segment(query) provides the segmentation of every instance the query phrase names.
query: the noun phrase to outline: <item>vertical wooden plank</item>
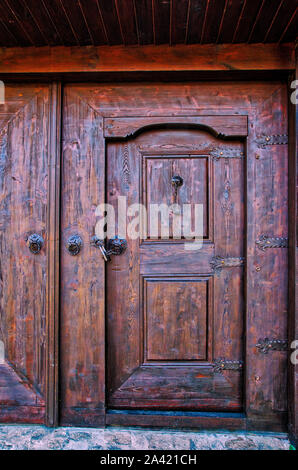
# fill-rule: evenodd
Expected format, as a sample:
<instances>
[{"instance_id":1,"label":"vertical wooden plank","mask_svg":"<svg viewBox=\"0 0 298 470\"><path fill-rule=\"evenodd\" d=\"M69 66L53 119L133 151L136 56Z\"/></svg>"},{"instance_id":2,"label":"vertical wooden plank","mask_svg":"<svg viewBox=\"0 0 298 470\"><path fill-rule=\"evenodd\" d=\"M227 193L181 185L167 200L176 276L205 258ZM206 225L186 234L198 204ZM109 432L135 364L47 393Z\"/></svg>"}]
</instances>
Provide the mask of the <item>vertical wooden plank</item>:
<instances>
[{"instance_id":1,"label":"vertical wooden plank","mask_svg":"<svg viewBox=\"0 0 298 470\"><path fill-rule=\"evenodd\" d=\"M153 44L154 40L153 36L153 27L152 4L152 0L139 0L135 2L136 18L138 34L139 42L140 45Z\"/></svg>"},{"instance_id":2,"label":"vertical wooden plank","mask_svg":"<svg viewBox=\"0 0 298 470\"><path fill-rule=\"evenodd\" d=\"M46 385L46 424L49 426L58 426L58 345L59 323L59 267L60 255L59 251L60 241L60 153L61 131L61 83L56 82L51 85L50 92L49 131L48 184L48 210L47 227L48 231L47 248L47 285L46 318L47 324Z\"/></svg>"},{"instance_id":3,"label":"vertical wooden plank","mask_svg":"<svg viewBox=\"0 0 298 470\"><path fill-rule=\"evenodd\" d=\"M287 104L286 87L282 84L269 96L264 98L258 105L249 121L247 176L247 288L247 308L246 349L247 353L246 376L246 389L248 429L286 430L287 395L285 391L287 380L287 355L285 351L269 351L266 355L257 348L258 341L265 338L287 340L287 269L288 253L286 248L268 248L263 251L259 248L256 242L264 235L275 237L288 237L288 216L287 212L288 194L288 169L287 160L288 150L286 144L281 144L277 141L271 145L266 143L269 136L283 135L287 134ZM266 144L259 143L261 138Z\"/></svg>"},{"instance_id":4,"label":"vertical wooden plank","mask_svg":"<svg viewBox=\"0 0 298 470\"><path fill-rule=\"evenodd\" d=\"M5 358L0 371L0 422L44 423L45 414L46 364L46 307L47 271L47 226L48 208L47 204L48 182L48 147L49 87L45 85L36 86L15 84L6 86L6 101L0 108L0 113L11 115L9 119L2 122L0 133L0 190L1 194L0 211L0 247L1 269L0 294L0 338L5 346ZM33 253L29 248L29 237L34 233L42 237L44 241L39 252Z\"/></svg>"},{"instance_id":5,"label":"vertical wooden plank","mask_svg":"<svg viewBox=\"0 0 298 470\"><path fill-rule=\"evenodd\" d=\"M205 13L207 4L207 0L190 0L190 6L188 24L187 38L187 43L192 44L196 43L200 43L202 34L203 24L204 26Z\"/></svg>"},{"instance_id":6,"label":"vertical wooden plank","mask_svg":"<svg viewBox=\"0 0 298 470\"><path fill-rule=\"evenodd\" d=\"M186 39L187 33L187 27L189 11L189 0L172 0L171 13L171 17L170 40L170 44L175 44L184 43Z\"/></svg>"},{"instance_id":7,"label":"vertical wooden plank","mask_svg":"<svg viewBox=\"0 0 298 470\"><path fill-rule=\"evenodd\" d=\"M133 0L116 0L116 8L121 31L123 38L124 45L131 45L138 44L137 28L136 24L135 11Z\"/></svg>"},{"instance_id":8,"label":"vertical wooden plank","mask_svg":"<svg viewBox=\"0 0 298 470\"><path fill-rule=\"evenodd\" d=\"M203 44L214 43L216 42L221 21L225 6L225 0L209 0L207 7L205 23L204 28L202 35L201 41Z\"/></svg>"},{"instance_id":9,"label":"vertical wooden plank","mask_svg":"<svg viewBox=\"0 0 298 470\"><path fill-rule=\"evenodd\" d=\"M65 87L63 106L63 133L61 204L61 289L60 342L61 346L60 359L60 388L61 393L60 424L73 425L102 426L105 421L105 288L105 263L99 250L92 245L91 240L94 235L97 221L96 209L99 204L104 203L105 187L105 153L103 135L103 117L89 105L87 94L88 86L79 97L74 86L70 85ZM68 237L78 234L82 240L81 250L77 256L72 256L67 248Z\"/></svg>"},{"instance_id":10,"label":"vertical wooden plank","mask_svg":"<svg viewBox=\"0 0 298 470\"><path fill-rule=\"evenodd\" d=\"M158 0L153 0L152 4L153 6L153 13L154 35L154 44L164 44L169 43L170 33L170 1Z\"/></svg>"},{"instance_id":11,"label":"vertical wooden plank","mask_svg":"<svg viewBox=\"0 0 298 470\"><path fill-rule=\"evenodd\" d=\"M297 307L298 295L298 261L297 238L297 230L296 226L297 222L297 150L298 142L297 138L298 134L298 105L293 103L293 96L289 101L289 312L288 335L289 344L298 339L298 311ZM293 363L289 359L288 401L289 435L292 443L297 449L298 441L298 365ZM290 77L290 82L290 87L293 80L298 80L298 45L296 42L296 70ZM293 93L293 88L290 88L290 98ZM290 355L294 352L290 349Z\"/></svg>"}]
</instances>

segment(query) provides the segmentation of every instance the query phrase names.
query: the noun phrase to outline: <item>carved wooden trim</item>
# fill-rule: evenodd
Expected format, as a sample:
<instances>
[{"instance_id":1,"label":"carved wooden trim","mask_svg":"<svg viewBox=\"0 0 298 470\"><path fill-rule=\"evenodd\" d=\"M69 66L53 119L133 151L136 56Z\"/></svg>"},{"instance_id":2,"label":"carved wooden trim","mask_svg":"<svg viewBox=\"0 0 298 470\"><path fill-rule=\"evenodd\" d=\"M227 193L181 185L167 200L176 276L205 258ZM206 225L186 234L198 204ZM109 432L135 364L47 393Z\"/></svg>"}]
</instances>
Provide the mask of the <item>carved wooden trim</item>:
<instances>
[{"instance_id":1,"label":"carved wooden trim","mask_svg":"<svg viewBox=\"0 0 298 470\"><path fill-rule=\"evenodd\" d=\"M284 145L288 144L288 135L286 134L283 134L279 135L267 135L259 136L256 141L259 148L265 148L266 146L273 145Z\"/></svg>"},{"instance_id":2,"label":"carved wooden trim","mask_svg":"<svg viewBox=\"0 0 298 470\"><path fill-rule=\"evenodd\" d=\"M214 272L216 273L220 272L222 268L239 267L244 265L245 259L244 257L229 257L225 258L220 256L214 256L210 262L210 264Z\"/></svg>"},{"instance_id":3,"label":"carved wooden trim","mask_svg":"<svg viewBox=\"0 0 298 470\"><path fill-rule=\"evenodd\" d=\"M286 237L270 237L266 235L261 235L259 239L255 242L259 249L263 251L264 251L268 248L287 248L288 246L288 238Z\"/></svg>"},{"instance_id":4,"label":"carved wooden trim","mask_svg":"<svg viewBox=\"0 0 298 470\"><path fill-rule=\"evenodd\" d=\"M126 144L125 143L122 155L122 175L124 184L127 191L129 190L130 181L130 177L129 158L129 154L128 145Z\"/></svg>"},{"instance_id":5,"label":"carved wooden trim","mask_svg":"<svg viewBox=\"0 0 298 470\"><path fill-rule=\"evenodd\" d=\"M218 372L220 373L224 370L228 370L241 371L243 368L243 361L239 360L227 360L224 358L218 358L220 359L216 359L212 365L214 372Z\"/></svg>"},{"instance_id":6,"label":"carved wooden trim","mask_svg":"<svg viewBox=\"0 0 298 470\"><path fill-rule=\"evenodd\" d=\"M270 351L287 351L288 344L287 340L286 340L263 338L264 339L259 339L257 344L256 345L260 353L266 354Z\"/></svg>"},{"instance_id":7,"label":"carved wooden trim","mask_svg":"<svg viewBox=\"0 0 298 470\"><path fill-rule=\"evenodd\" d=\"M248 133L247 119L247 115L229 115L218 116L166 116L138 117L116 118L104 118L104 136L108 138L126 138L131 137L143 130L147 128L169 125L176 127L187 127L200 128L203 130L208 131L217 138L236 137L246 137Z\"/></svg>"}]
</instances>

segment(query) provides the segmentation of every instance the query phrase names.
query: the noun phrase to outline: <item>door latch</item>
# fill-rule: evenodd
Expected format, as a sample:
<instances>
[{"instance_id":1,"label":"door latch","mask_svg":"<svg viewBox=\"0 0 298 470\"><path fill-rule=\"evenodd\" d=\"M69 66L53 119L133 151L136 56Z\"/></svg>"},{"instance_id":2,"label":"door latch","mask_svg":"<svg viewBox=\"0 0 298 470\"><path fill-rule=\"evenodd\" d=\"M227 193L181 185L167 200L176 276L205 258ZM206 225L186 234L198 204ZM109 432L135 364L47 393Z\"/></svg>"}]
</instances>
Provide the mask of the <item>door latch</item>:
<instances>
[{"instance_id":1,"label":"door latch","mask_svg":"<svg viewBox=\"0 0 298 470\"><path fill-rule=\"evenodd\" d=\"M111 255L113 255L117 256L121 255L126 251L127 247L127 240L116 237L112 239L109 240L107 244L107 249L105 248L105 244L103 240L99 239L96 235L94 236L93 236L91 240L91 244L100 250L103 257L106 262L111 261Z\"/></svg>"}]
</instances>

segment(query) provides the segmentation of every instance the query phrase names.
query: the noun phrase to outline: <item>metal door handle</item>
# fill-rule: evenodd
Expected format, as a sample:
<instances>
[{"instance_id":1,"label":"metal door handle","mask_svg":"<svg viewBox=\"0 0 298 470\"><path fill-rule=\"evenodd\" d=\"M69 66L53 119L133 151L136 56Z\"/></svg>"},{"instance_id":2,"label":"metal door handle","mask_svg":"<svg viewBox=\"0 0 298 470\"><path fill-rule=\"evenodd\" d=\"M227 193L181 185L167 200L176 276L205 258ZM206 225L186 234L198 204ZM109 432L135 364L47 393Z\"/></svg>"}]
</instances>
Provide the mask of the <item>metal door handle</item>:
<instances>
[{"instance_id":1,"label":"metal door handle","mask_svg":"<svg viewBox=\"0 0 298 470\"><path fill-rule=\"evenodd\" d=\"M114 238L109 240L107 244L107 249L105 248L104 241L100 239L96 236L93 236L91 240L92 245L100 249L100 250L105 261L107 262L111 260L111 255L119 256L120 255L124 253L127 247L127 242L125 239L121 239L117 237Z\"/></svg>"}]
</instances>

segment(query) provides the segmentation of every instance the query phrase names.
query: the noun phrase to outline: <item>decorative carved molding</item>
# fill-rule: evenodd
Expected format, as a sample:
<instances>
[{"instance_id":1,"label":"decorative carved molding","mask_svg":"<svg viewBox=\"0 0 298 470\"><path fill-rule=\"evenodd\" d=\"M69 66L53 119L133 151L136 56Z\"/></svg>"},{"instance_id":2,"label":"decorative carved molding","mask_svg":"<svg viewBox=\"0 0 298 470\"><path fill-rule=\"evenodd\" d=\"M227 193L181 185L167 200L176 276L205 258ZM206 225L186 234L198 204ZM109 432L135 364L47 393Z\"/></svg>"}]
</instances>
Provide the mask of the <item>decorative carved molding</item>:
<instances>
[{"instance_id":1,"label":"decorative carved molding","mask_svg":"<svg viewBox=\"0 0 298 470\"><path fill-rule=\"evenodd\" d=\"M222 139L235 136L240 137L247 137L247 116L241 115L211 116L206 115L202 116L157 116L137 117L115 118L104 118L104 136L110 138L128 138L134 136L140 132L153 127L161 127L171 125L177 128L192 128L210 132L214 137Z\"/></svg>"},{"instance_id":2,"label":"decorative carved molding","mask_svg":"<svg viewBox=\"0 0 298 470\"><path fill-rule=\"evenodd\" d=\"M241 371L243 368L243 361L239 360L227 360L224 358L218 358L220 359L216 359L212 365L214 372L218 372L220 373L224 370L228 370Z\"/></svg>"},{"instance_id":3,"label":"decorative carved molding","mask_svg":"<svg viewBox=\"0 0 298 470\"><path fill-rule=\"evenodd\" d=\"M233 202L231 200L231 185L230 181L226 180L224 186L221 199L221 207L225 215L229 215L232 213L234 206Z\"/></svg>"},{"instance_id":4,"label":"decorative carved molding","mask_svg":"<svg viewBox=\"0 0 298 470\"><path fill-rule=\"evenodd\" d=\"M288 144L288 136L287 134L284 134L280 135L265 135L259 136L256 140L256 142L259 148L264 148L269 145L284 145Z\"/></svg>"},{"instance_id":5,"label":"decorative carved molding","mask_svg":"<svg viewBox=\"0 0 298 470\"><path fill-rule=\"evenodd\" d=\"M122 166L123 181L125 186L125 188L128 192L129 189L130 181L130 177L129 158L129 154L128 145L126 144L125 143L123 151Z\"/></svg>"},{"instance_id":6,"label":"decorative carved molding","mask_svg":"<svg viewBox=\"0 0 298 470\"><path fill-rule=\"evenodd\" d=\"M245 257L229 257L225 258L220 256L216 256L211 260L210 264L212 268L215 273L219 273L220 272L222 268L226 268L243 266L245 261Z\"/></svg>"},{"instance_id":7,"label":"decorative carved molding","mask_svg":"<svg viewBox=\"0 0 298 470\"><path fill-rule=\"evenodd\" d=\"M260 353L266 354L270 351L287 351L288 342L285 340L276 339L262 338L264 339L259 339L257 344L256 345Z\"/></svg>"},{"instance_id":8,"label":"decorative carved molding","mask_svg":"<svg viewBox=\"0 0 298 470\"><path fill-rule=\"evenodd\" d=\"M284 237L272 237L265 235L261 235L259 239L255 242L259 249L263 251L268 248L287 248L288 246L288 238Z\"/></svg>"}]
</instances>

